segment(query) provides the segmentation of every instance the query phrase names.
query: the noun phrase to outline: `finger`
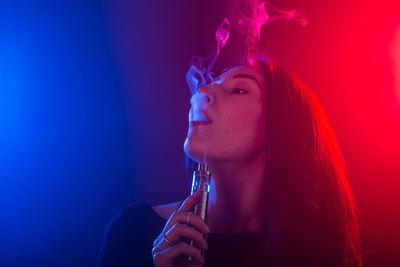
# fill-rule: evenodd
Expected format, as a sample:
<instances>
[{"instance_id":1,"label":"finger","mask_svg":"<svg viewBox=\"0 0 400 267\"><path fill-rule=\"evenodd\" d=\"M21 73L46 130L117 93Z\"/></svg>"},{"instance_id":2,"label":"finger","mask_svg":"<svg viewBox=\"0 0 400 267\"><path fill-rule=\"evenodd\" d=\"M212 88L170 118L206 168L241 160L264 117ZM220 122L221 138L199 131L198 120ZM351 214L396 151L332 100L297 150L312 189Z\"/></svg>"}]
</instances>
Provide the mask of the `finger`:
<instances>
[{"instance_id":1,"label":"finger","mask_svg":"<svg viewBox=\"0 0 400 267\"><path fill-rule=\"evenodd\" d=\"M175 217L180 213L190 211L197 202L200 195L200 192L195 192L194 194L187 197L184 201L181 207L172 213L172 214L169 218L163 230L163 232L167 232L170 228L178 222Z\"/></svg>"},{"instance_id":2,"label":"finger","mask_svg":"<svg viewBox=\"0 0 400 267\"><path fill-rule=\"evenodd\" d=\"M152 254L154 255L154 254L162 251L174 245L175 241L172 241L170 238L170 236L167 237L169 241L166 241L163 234L165 232L162 232L159 237L161 237L159 241L156 243L155 241L153 244Z\"/></svg>"},{"instance_id":3,"label":"finger","mask_svg":"<svg viewBox=\"0 0 400 267\"><path fill-rule=\"evenodd\" d=\"M175 245L176 241L174 241L170 239L171 237L169 236L167 237L168 241L164 238L163 232L159 235L162 236L162 237L158 243L154 245L153 246L152 252L153 256L154 254L162 251L174 245Z\"/></svg>"},{"instance_id":4,"label":"finger","mask_svg":"<svg viewBox=\"0 0 400 267\"><path fill-rule=\"evenodd\" d=\"M165 234L167 237L168 241L163 237L160 242L153 247L152 253L155 254L154 253L162 251L172 246L176 243L183 240L180 239L183 237L187 239L192 240L195 242L196 246L202 249L207 249L208 247L207 243L205 239L201 234L200 232L189 226L180 224L176 224Z\"/></svg>"},{"instance_id":5,"label":"finger","mask_svg":"<svg viewBox=\"0 0 400 267\"><path fill-rule=\"evenodd\" d=\"M202 234L194 228L187 225L181 224L176 224L173 229L169 232L170 236L169 240L173 239L172 240L172 242L176 242L180 240L182 236L183 237L194 241L197 246L202 249L207 249L208 247L207 243Z\"/></svg>"},{"instance_id":6,"label":"finger","mask_svg":"<svg viewBox=\"0 0 400 267\"><path fill-rule=\"evenodd\" d=\"M197 231L202 232L204 235L205 240L210 230L208 226L201 217L191 212L189 220L189 225L190 227L194 226L195 227ZM172 223L177 222L174 224L179 223L185 224L188 220L189 213L177 211L174 218L171 222ZM157 238L153 243L153 247L157 247L163 240L164 236L163 237L164 230ZM165 230L165 232L168 232L169 228L168 230ZM168 241L167 244L168 246Z\"/></svg>"},{"instance_id":7,"label":"finger","mask_svg":"<svg viewBox=\"0 0 400 267\"><path fill-rule=\"evenodd\" d=\"M193 207L197 202L199 195L200 197L200 192L195 192L195 193L187 197L184 201L180 208L173 212L173 213L168 220L162 232L167 232L172 226L178 222L185 223L186 223L187 218L188 214L185 211L191 210ZM204 222L203 225L199 225L202 224L197 218L193 220L195 221L194 225L200 231L205 232L209 231L208 227ZM161 233L153 243L153 246L157 245L158 243L162 241L163 237ZM190 218L192 221L192 217L196 214L192 214ZM190 224L192 224L191 221Z\"/></svg>"},{"instance_id":8,"label":"finger","mask_svg":"<svg viewBox=\"0 0 400 267\"><path fill-rule=\"evenodd\" d=\"M181 211L185 211L187 212L191 210L197 202L198 199L200 195L200 192L198 191L193 194L187 197L184 201L182 205L178 210Z\"/></svg>"},{"instance_id":9,"label":"finger","mask_svg":"<svg viewBox=\"0 0 400 267\"><path fill-rule=\"evenodd\" d=\"M152 252L153 258L155 254L160 252L164 250L164 249L169 246L162 246L163 241L165 242L162 238L159 243L158 241L158 244L154 245L152 249Z\"/></svg>"},{"instance_id":10,"label":"finger","mask_svg":"<svg viewBox=\"0 0 400 267\"><path fill-rule=\"evenodd\" d=\"M180 223L196 227L197 230L205 234L209 234L210 230L208 226L200 216L195 214L192 212L186 212L176 211L176 213L173 219L171 220L173 224ZM188 224L186 223L189 222Z\"/></svg>"},{"instance_id":11,"label":"finger","mask_svg":"<svg viewBox=\"0 0 400 267\"><path fill-rule=\"evenodd\" d=\"M153 243L153 247L154 247L159 244L162 240L163 236L162 233L163 235L163 231L155 240Z\"/></svg>"},{"instance_id":12,"label":"finger","mask_svg":"<svg viewBox=\"0 0 400 267\"><path fill-rule=\"evenodd\" d=\"M173 243L180 241L182 237L192 240L195 242L196 246L202 249L207 249L208 247L207 243L203 236L202 237L201 233L196 230L192 227L186 225L180 224L176 224L166 233L167 239ZM161 251L171 246L171 244L163 238L163 240L155 250L156 251Z\"/></svg>"},{"instance_id":13,"label":"finger","mask_svg":"<svg viewBox=\"0 0 400 267\"><path fill-rule=\"evenodd\" d=\"M203 264L205 264L205 260L201 254L199 249L193 247L183 242L169 248L162 252L160 252L161 256L172 261L172 260L177 258L181 255L191 256L194 260ZM155 258L157 258L157 254L156 253Z\"/></svg>"}]
</instances>

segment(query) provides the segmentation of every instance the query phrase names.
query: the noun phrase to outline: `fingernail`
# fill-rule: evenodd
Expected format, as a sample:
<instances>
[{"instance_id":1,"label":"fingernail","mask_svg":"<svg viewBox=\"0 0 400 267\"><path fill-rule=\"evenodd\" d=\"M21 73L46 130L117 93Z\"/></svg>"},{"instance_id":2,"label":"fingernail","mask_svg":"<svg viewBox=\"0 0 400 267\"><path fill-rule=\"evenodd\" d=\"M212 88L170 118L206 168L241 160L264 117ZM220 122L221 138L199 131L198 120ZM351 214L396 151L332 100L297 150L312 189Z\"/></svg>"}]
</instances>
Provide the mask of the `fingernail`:
<instances>
[{"instance_id":1,"label":"fingernail","mask_svg":"<svg viewBox=\"0 0 400 267\"><path fill-rule=\"evenodd\" d=\"M210 232L210 228L206 225L207 234L208 233Z\"/></svg>"},{"instance_id":2,"label":"fingernail","mask_svg":"<svg viewBox=\"0 0 400 267\"><path fill-rule=\"evenodd\" d=\"M205 260L203 256L201 258L202 262L200 263L205 264Z\"/></svg>"}]
</instances>

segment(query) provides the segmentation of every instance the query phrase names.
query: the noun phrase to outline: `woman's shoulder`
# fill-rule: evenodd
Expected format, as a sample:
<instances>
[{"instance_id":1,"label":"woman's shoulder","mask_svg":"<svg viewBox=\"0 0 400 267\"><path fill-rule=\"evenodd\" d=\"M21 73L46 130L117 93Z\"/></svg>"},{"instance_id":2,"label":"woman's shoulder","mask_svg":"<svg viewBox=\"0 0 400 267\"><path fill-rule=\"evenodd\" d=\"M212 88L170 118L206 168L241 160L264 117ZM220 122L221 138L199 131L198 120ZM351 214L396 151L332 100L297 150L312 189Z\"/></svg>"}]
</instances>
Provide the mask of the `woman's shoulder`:
<instances>
[{"instance_id":1,"label":"woman's shoulder","mask_svg":"<svg viewBox=\"0 0 400 267\"><path fill-rule=\"evenodd\" d=\"M131 204L123 208L115 215L113 217L110 224L127 225L131 228L137 224L143 225L143 223L150 222L161 222L168 219L172 214L182 203L181 201L159 205L156 205L151 202L147 200L145 201Z\"/></svg>"},{"instance_id":2,"label":"woman's shoulder","mask_svg":"<svg viewBox=\"0 0 400 267\"><path fill-rule=\"evenodd\" d=\"M104 234L98 261L98 266L126 266L127 262L134 266L152 266L151 250L155 239L160 233L165 225L165 221L161 215L168 215L168 212L178 203L173 203L157 206L148 201L144 201L126 206L118 211L109 222ZM120 265L115 263L121 263ZM155 210L159 212L158 214Z\"/></svg>"},{"instance_id":3,"label":"woman's shoulder","mask_svg":"<svg viewBox=\"0 0 400 267\"><path fill-rule=\"evenodd\" d=\"M151 239L152 238L161 231L165 224L165 221L162 216L168 215L168 211L172 208L174 203L158 206L156 206L149 201L145 201L143 202L133 203L122 208L112 217L107 226L104 235L104 241L114 240L116 242L120 242L122 241Z\"/></svg>"}]
</instances>

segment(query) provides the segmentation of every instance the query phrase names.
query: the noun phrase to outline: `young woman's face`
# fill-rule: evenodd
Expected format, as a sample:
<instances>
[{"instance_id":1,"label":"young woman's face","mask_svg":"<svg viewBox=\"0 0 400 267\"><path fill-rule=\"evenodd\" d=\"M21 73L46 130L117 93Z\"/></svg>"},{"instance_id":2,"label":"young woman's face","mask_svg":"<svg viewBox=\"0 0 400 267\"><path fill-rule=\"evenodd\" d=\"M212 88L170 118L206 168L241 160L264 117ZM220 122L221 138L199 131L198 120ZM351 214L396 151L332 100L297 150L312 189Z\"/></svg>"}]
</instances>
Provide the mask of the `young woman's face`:
<instances>
[{"instance_id":1,"label":"young woman's face","mask_svg":"<svg viewBox=\"0 0 400 267\"><path fill-rule=\"evenodd\" d=\"M221 75L210 84L199 89L197 93L192 96L191 101L191 108L189 114L189 128L187 137L184 144L184 152L191 158L199 162L219 160L226 161L246 161L258 156L264 150L265 138L265 112L263 104L265 88L265 84L264 79L259 67L253 66L245 65L228 70Z\"/></svg>"}]
</instances>

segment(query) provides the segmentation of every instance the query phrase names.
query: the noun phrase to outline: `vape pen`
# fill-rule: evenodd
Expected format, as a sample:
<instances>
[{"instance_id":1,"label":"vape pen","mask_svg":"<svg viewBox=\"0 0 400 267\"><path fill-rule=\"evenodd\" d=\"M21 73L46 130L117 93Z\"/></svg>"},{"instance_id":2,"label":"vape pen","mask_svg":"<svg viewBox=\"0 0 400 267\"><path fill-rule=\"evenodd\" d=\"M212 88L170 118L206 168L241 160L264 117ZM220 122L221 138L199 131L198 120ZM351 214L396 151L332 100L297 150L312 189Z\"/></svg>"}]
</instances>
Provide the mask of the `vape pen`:
<instances>
[{"instance_id":1,"label":"vape pen","mask_svg":"<svg viewBox=\"0 0 400 267\"><path fill-rule=\"evenodd\" d=\"M200 163L197 170L194 170L192 183L191 194L193 194L198 191L202 192L201 193L197 203L194 207L193 213L200 216L205 222L207 217L207 212L209 193L211 178L211 174L206 163ZM189 244L194 247L194 242L192 239ZM201 250L201 254L204 258L204 250ZM189 255L188 260L191 260L191 257ZM202 234L203 238L204 236L203 232Z\"/></svg>"}]
</instances>

